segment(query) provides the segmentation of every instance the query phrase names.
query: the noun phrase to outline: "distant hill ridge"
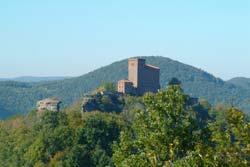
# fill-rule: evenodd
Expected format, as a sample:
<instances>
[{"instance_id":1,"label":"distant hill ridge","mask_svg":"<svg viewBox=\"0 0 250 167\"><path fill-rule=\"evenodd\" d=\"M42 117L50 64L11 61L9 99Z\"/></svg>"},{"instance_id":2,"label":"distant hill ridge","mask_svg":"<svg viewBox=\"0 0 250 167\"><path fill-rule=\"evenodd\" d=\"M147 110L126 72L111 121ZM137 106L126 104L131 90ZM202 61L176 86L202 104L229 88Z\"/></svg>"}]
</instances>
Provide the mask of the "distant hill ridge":
<instances>
[{"instance_id":1,"label":"distant hill ridge","mask_svg":"<svg viewBox=\"0 0 250 167\"><path fill-rule=\"evenodd\" d=\"M8 78L0 78L0 81L10 81L25 82L40 82L45 81L43 82L49 81L62 80L67 78L71 78L70 77L54 76L37 77L33 76L20 76L22 77Z\"/></svg>"},{"instance_id":2,"label":"distant hill ridge","mask_svg":"<svg viewBox=\"0 0 250 167\"><path fill-rule=\"evenodd\" d=\"M95 89L105 82L113 82L117 83L118 80L123 79L127 77L127 59L119 61L93 71L81 76L57 81L53 81L46 83L23 83L11 81L4 82L0 82L0 118L5 118L14 114L24 114L26 113L35 106L37 100L49 97L55 97L59 98L64 106L71 104L78 99L83 96L83 94L91 91ZM161 77L160 82L162 88L165 88L167 83L174 77L178 78L182 83L183 88L186 93L194 97L206 98L211 104L222 103L230 104L233 97L234 101L234 105L239 107L247 112L250 111L250 91L229 82L226 82L219 78L217 78L210 74L204 71L168 58L157 56L152 56L148 57L140 57L145 58L147 63L161 67Z\"/></svg>"},{"instance_id":3,"label":"distant hill ridge","mask_svg":"<svg viewBox=\"0 0 250 167\"><path fill-rule=\"evenodd\" d=\"M233 78L227 81L227 82L235 85L247 90L250 90L250 78L240 77L235 77L237 78Z\"/></svg>"}]
</instances>

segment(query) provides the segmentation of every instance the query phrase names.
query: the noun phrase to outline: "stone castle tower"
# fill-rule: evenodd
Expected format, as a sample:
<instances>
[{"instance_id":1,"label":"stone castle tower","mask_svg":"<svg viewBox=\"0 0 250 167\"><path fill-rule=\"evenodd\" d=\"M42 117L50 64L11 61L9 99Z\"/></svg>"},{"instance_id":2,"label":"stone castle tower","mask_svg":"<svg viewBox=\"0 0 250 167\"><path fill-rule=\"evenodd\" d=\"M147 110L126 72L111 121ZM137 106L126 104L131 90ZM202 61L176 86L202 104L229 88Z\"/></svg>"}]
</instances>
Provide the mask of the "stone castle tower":
<instances>
[{"instance_id":1,"label":"stone castle tower","mask_svg":"<svg viewBox=\"0 0 250 167\"><path fill-rule=\"evenodd\" d=\"M118 81L118 92L129 94L142 95L148 92L156 93L159 88L160 90L159 78L160 80L160 68L155 66L151 65L145 63L145 59L134 58L130 58L129 60L128 58L128 80L122 80Z\"/></svg>"}]
</instances>

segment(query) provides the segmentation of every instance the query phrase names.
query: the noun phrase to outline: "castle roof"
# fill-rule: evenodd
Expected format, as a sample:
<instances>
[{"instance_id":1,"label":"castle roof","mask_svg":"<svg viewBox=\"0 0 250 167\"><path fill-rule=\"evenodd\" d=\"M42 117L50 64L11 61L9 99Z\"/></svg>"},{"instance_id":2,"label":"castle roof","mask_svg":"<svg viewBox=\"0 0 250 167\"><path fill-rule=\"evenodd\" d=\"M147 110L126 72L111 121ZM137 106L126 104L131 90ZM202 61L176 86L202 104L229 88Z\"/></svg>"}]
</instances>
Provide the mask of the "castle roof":
<instances>
[{"instance_id":1,"label":"castle roof","mask_svg":"<svg viewBox=\"0 0 250 167\"><path fill-rule=\"evenodd\" d=\"M159 67L148 64L146 64L146 66L154 69L160 70L160 68Z\"/></svg>"}]
</instances>

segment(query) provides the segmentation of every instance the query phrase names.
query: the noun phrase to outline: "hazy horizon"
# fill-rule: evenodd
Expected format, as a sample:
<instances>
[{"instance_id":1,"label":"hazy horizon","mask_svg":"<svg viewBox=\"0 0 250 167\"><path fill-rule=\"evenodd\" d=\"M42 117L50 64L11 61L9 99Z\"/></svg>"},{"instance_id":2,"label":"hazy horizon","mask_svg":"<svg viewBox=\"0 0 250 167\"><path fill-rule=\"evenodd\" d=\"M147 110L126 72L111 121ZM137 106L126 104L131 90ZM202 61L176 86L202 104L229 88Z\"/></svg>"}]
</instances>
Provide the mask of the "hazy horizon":
<instances>
[{"instance_id":1,"label":"hazy horizon","mask_svg":"<svg viewBox=\"0 0 250 167\"><path fill-rule=\"evenodd\" d=\"M69 76L63 75L22 75L18 76L6 77L0 77L0 79L19 79L25 77L23 78L28 77L41 78L45 77L43 78L52 77L52 78L55 77L68 78L75 77L79 77L79 76L87 74L87 73L92 71L95 70L96 70L96 69L92 69L94 70L88 71L88 72L73 76L74 75ZM210 72L195 66L191 65L192 64L187 64L188 65L189 65L198 69L204 70L205 71L213 75L218 78L220 78L226 81L231 79L239 77L242 78L250 78L250 77L242 76L236 76L226 79L223 78L219 76L215 76L214 74ZM110 65L111 64L115 62L112 62L112 63L105 65L106 66ZM104 67L104 66L99 66L101 67L97 67L97 69L99 68ZM184 62L181 62L177 60L174 60L180 62L181 63L182 63ZM160 56L163 57L165 56ZM169 58L168 56L167 58ZM175 59L171 59L173 60ZM120 61L119 59L118 61ZM183 64L185 64L187 63L185 63Z\"/></svg>"},{"instance_id":2,"label":"hazy horizon","mask_svg":"<svg viewBox=\"0 0 250 167\"><path fill-rule=\"evenodd\" d=\"M150 0L126 1L91 1L87 2L81 1L35 1L27 0L21 1L11 0L0 3L0 78L10 78L22 76L80 76L98 68L129 57L151 55L160 55L199 68L225 80L235 77L245 77L250 78L250 72L249 68L250 60L250 2L246 0L235 1L231 0L189 1L179 0L170 2L161 0L157 1Z\"/></svg>"}]
</instances>

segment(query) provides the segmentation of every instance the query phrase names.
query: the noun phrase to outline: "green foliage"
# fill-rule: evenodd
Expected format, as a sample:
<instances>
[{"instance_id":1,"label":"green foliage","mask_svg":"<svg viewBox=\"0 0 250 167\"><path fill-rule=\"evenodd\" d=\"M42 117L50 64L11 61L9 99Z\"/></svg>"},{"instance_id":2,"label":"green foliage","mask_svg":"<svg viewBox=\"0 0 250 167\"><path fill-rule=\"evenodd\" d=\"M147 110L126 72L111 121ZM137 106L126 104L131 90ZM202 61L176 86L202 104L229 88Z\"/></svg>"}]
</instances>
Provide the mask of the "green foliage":
<instances>
[{"instance_id":1,"label":"green foliage","mask_svg":"<svg viewBox=\"0 0 250 167\"><path fill-rule=\"evenodd\" d=\"M169 86L168 91L160 91L155 96L148 94L144 100L146 106L146 110L139 110L131 127L121 132L120 141L115 143L113 147L114 152L113 157L116 166L123 167L148 167L175 166L179 167L194 166L200 167L201 166L249 166L250 164L250 124L245 118L244 114L238 110L234 108L225 109L224 116L218 115L222 119L217 121L217 113L210 117L208 110L212 110L211 106L203 99L199 104L190 107L185 105L185 99L187 96L183 94L179 85Z\"/></svg>"},{"instance_id":2,"label":"green foliage","mask_svg":"<svg viewBox=\"0 0 250 167\"><path fill-rule=\"evenodd\" d=\"M189 149L193 148L193 136L192 131L195 129L192 123L193 121L190 115L184 110L185 98L186 97L182 92L179 86L170 86L168 91L160 91L155 96L151 94L146 95L144 100L146 107L146 111L138 111L136 118L132 126L132 131L127 131L123 132L120 139L121 143L114 146L115 153L113 156L115 162L117 166L159 166L170 165L178 159L184 156Z\"/></svg>"},{"instance_id":3,"label":"green foliage","mask_svg":"<svg viewBox=\"0 0 250 167\"><path fill-rule=\"evenodd\" d=\"M101 98L97 99L97 105L100 107L98 107L100 111L107 112L113 112L120 113L122 111L124 104L124 99L117 96L111 95L113 96L107 95L103 95Z\"/></svg>"},{"instance_id":4,"label":"green foliage","mask_svg":"<svg viewBox=\"0 0 250 167\"><path fill-rule=\"evenodd\" d=\"M233 165L234 166L249 166L250 164L250 123L245 121L243 113L233 107L226 112L226 116L224 117L223 121L219 122L215 122L210 125L209 127L212 133L212 137L211 139L215 147L214 146L215 151L213 155L215 160L215 165L229 166Z\"/></svg>"},{"instance_id":5,"label":"green foliage","mask_svg":"<svg viewBox=\"0 0 250 167\"><path fill-rule=\"evenodd\" d=\"M250 166L250 125L249 118L239 110L233 107L229 107L224 105L212 106L204 99L200 99L198 104L191 105L187 103L189 96L184 94L179 85L169 85L167 90L163 90L154 95L149 93L143 97L125 96L118 100L125 102L121 112L100 112L98 111L81 113L81 101L77 101L71 106L59 112L54 112L48 111L38 115L35 110L24 116L16 116L0 122L0 167L7 167L96 167L112 166L125 167L159 167L163 166L168 167L172 166L181 167L207 167L222 166L229 167L240 166L245 167ZM110 99L99 100L100 105L106 106L108 108L118 104L119 107L119 102L109 102Z\"/></svg>"},{"instance_id":6,"label":"green foliage","mask_svg":"<svg viewBox=\"0 0 250 167\"><path fill-rule=\"evenodd\" d=\"M22 83L10 81L0 82L0 118L5 118L17 114L23 114L33 108L38 100L48 97L59 97L62 101L63 107L71 104L80 98L83 94L96 89L102 84L108 81L115 83L120 79L127 77L127 60L123 60L101 68L79 77L67 79L61 81L57 81L36 83ZM163 88L173 77L177 78L181 81L184 92L194 97L201 97L207 99L212 104L223 103L230 104L232 96L235 100L234 105L246 111L250 111L250 89L244 89L240 86L225 82L199 69L162 57L142 57L146 59L147 63L161 67L161 78L160 83ZM107 84L105 89L111 90L115 89L114 85Z\"/></svg>"},{"instance_id":7,"label":"green foliage","mask_svg":"<svg viewBox=\"0 0 250 167\"><path fill-rule=\"evenodd\" d=\"M250 79L249 78L237 77L236 78L230 79L228 82L235 85L247 90L249 90L250 88Z\"/></svg>"},{"instance_id":8,"label":"green foliage","mask_svg":"<svg viewBox=\"0 0 250 167\"><path fill-rule=\"evenodd\" d=\"M143 97L139 97L128 95L126 95L124 99L125 103L124 107L123 108L123 112L122 110L121 114L124 118L125 119L130 122L132 122L134 120L136 112L136 110L145 109L145 106L143 102Z\"/></svg>"},{"instance_id":9,"label":"green foliage","mask_svg":"<svg viewBox=\"0 0 250 167\"><path fill-rule=\"evenodd\" d=\"M180 81L176 78L174 78L176 77L172 78L168 84L169 85L181 85L181 81Z\"/></svg>"},{"instance_id":10,"label":"green foliage","mask_svg":"<svg viewBox=\"0 0 250 167\"><path fill-rule=\"evenodd\" d=\"M116 91L117 89L114 83L110 82L105 82L105 83L101 85L102 86L98 88L97 91L100 92L101 91L106 92L110 92L111 93Z\"/></svg>"},{"instance_id":11,"label":"green foliage","mask_svg":"<svg viewBox=\"0 0 250 167\"><path fill-rule=\"evenodd\" d=\"M81 123L76 127L74 122L79 115L74 112L80 113L80 111L69 110L67 114L63 112L45 112L41 117L35 114L30 114L24 117L16 117L0 123L0 166L5 167L23 167L21 166L32 167L36 166L41 167L45 166L52 167L80 167L85 166L90 167L101 166L113 166L112 155L112 150L111 148L113 141L118 140L119 135L121 130L126 124L120 116L113 114L108 114L97 112L87 113L83 114L83 118L80 117Z\"/></svg>"}]
</instances>

